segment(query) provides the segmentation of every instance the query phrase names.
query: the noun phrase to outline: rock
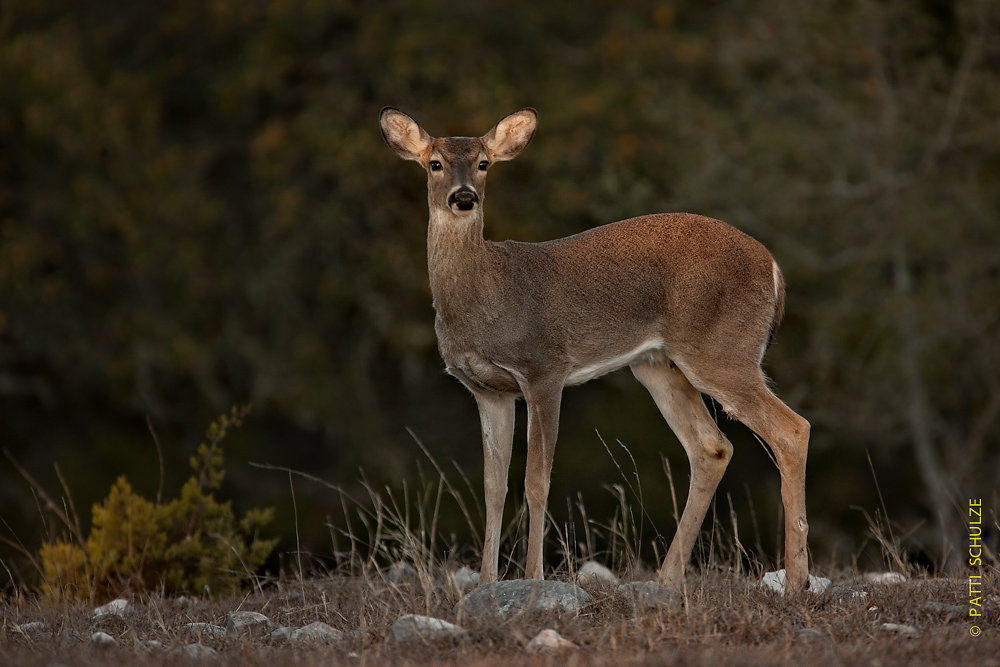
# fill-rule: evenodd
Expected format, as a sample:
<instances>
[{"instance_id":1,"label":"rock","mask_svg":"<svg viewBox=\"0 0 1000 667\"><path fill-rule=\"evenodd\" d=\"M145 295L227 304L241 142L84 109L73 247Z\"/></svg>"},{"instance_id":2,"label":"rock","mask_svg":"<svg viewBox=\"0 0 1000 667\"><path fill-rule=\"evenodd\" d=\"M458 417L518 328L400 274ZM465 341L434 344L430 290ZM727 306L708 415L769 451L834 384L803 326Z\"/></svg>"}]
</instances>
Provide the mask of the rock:
<instances>
[{"instance_id":1,"label":"rock","mask_svg":"<svg viewBox=\"0 0 1000 667\"><path fill-rule=\"evenodd\" d=\"M141 649L149 652L162 651L166 649L163 643L157 640L142 640L137 643L137 646Z\"/></svg>"},{"instance_id":2,"label":"rock","mask_svg":"<svg viewBox=\"0 0 1000 667\"><path fill-rule=\"evenodd\" d=\"M14 632L27 636L32 636L40 634L47 631L48 627L44 622L38 621L34 621L13 626Z\"/></svg>"},{"instance_id":3,"label":"rock","mask_svg":"<svg viewBox=\"0 0 1000 667\"><path fill-rule=\"evenodd\" d=\"M680 608L683 603L683 596L677 591L668 587L660 586L656 581L644 581L642 582L632 582L620 585L615 590L615 598L621 602L632 606L636 612L653 611L667 611Z\"/></svg>"},{"instance_id":4,"label":"rock","mask_svg":"<svg viewBox=\"0 0 1000 667\"><path fill-rule=\"evenodd\" d=\"M619 579L610 569L596 562L590 561L582 566L578 571L576 579L578 585L587 591L592 594L604 592L609 592L619 585Z\"/></svg>"},{"instance_id":5,"label":"rock","mask_svg":"<svg viewBox=\"0 0 1000 667\"><path fill-rule=\"evenodd\" d=\"M890 623L883 623L881 626L881 630L888 633L900 635L909 638L915 638L919 636L918 630L914 627L910 625Z\"/></svg>"},{"instance_id":6,"label":"rock","mask_svg":"<svg viewBox=\"0 0 1000 667\"><path fill-rule=\"evenodd\" d=\"M344 637L343 633L323 622L318 621L309 624L299 629L293 631L290 636L290 640L294 643L332 643L341 641Z\"/></svg>"},{"instance_id":7,"label":"rock","mask_svg":"<svg viewBox=\"0 0 1000 667\"><path fill-rule=\"evenodd\" d=\"M961 605L949 604L933 601L926 601L923 606L929 611L951 618L956 618L965 617L967 613L967 607Z\"/></svg>"},{"instance_id":8,"label":"rock","mask_svg":"<svg viewBox=\"0 0 1000 667\"><path fill-rule=\"evenodd\" d=\"M356 629L343 633L344 640L356 644L366 645L372 643L376 639L374 635L368 631L359 629Z\"/></svg>"},{"instance_id":9,"label":"rock","mask_svg":"<svg viewBox=\"0 0 1000 667\"><path fill-rule=\"evenodd\" d=\"M388 571L387 577L390 582L394 584L414 584L419 582L419 575L416 569L408 563L401 561L397 561L391 565Z\"/></svg>"},{"instance_id":10,"label":"rock","mask_svg":"<svg viewBox=\"0 0 1000 667\"><path fill-rule=\"evenodd\" d=\"M217 625L201 622L188 623L178 627L176 631L198 639L200 641L207 638L212 639L221 639L225 637L227 633L227 629Z\"/></svg>"},{"instance_id":11,"label":"rock","mask_svg":"<svg viewBox=\"0 0 1000 667\"><path fill-rule=\"evenodd\" d=\"M243 634L259 635L266 634L273 630L276 626L269 618L259 612L241 611L229 613L226 631L229 634L245 635Z\"/></svg>"},{"instance_id":12,"label":"rock","mask_svg":"<svg viewBox=\"0 0 1000 667\"><path fill-rule=\"evenodd\" d=\"M203 659L218 657L218 652L214 649L199 643L192 643L176 649L172 652L174 655L181 656L188 659Z\"/></svg>"},{"instance_id":13,"label":"rock","mask_svg":"<svg viewBox=\"0 0 1000 667\"><path fill-rule=\"evenodd\" d=\"M825 591L825 595L845 601L856 602L865 602L869 596L869 592L865 588L866 585L857 585L845 586L840 584L831 586Z\"/></svg>"},{"instance_id":14,"label":"rock","mask_svg":"<svg viewBox=\"0 0 1000 667\"><path fill-rule=\"evenodd\" d=\"M297 631L299 628L292 626L284 626L276 629L269 633L268 638L275 640L289 640L293 632Z\"/></svg>"},{"instance_id":15,"label":"rock","mask_svg":"<svg viewBox=\"0 0 1000 667\"><path fill-rule=\"evenodd\" d=\"M904 583L908 580L903 574L894 572L883 572L879 573L866 573L863 578L870 583L879 584L897 584Z\"/></svg>"},{"instance_id":16,"label":"rock","mask_svg":"<svg viewBox=\"0 0 1000 667\"><path fill-rule=\"evenodd\" d=\"M785 594L785 569L780 569L776 571L765 573L760 583L761 587L781 594ZM814 576L810 574L807 590L809 593L818 594L823 593L831 584L831 580L826 578Z\"/></svg>"},{"instance_id":17,"label":"rock","mask_svg":"<svg viewBox=\"0 0 1000 667\"><path fill-rule=\"evenodd\" d=\"M128 604L128 600L121 598L113 600L106 604L98 607L93 610L92 615L95 620L104 615L113 614L122 616Z\"/></svg>"},{"instance_id":18,"label":"rock","mask_svg":"<svg viewBox=\"0 0 1000 667\"><path fill-rule=\"evenodd\" d=\"M416 641L429 642L455 642L467 640L470 636L466 629L438 618L409 614L400 617L394 622L389 631L389 640L398 643L404 643Z\"/></svg>"},{"instance_id":19,"label":"rock","mask_svg":"<svg viewBox=\"0 0 1000 667\"><path fill-rule=\"evenodd\" d=\"M88 642L89 649L93 651L100 650L104 650L118 647L118 642L110 635L100 631L92 634Z\"/></svg>"},{"instance_id":20,"label":"rock","mask_svg":"<svg viewBox=\"0 0 1000 667\"><path fill-rule=\"evenodd\" d=\"M452 584L459 593L465 593L473 589L479 584L480 576L479 572L471 569L465 565L450 575L450 580Z\"/></svg>"},{"instance_id":21,"label":"rock","mask_svg":"<svg viewBox=\"0 0 1000 667\"><path fill-rule=\"evenodd\" d=\"M826 633L814 628L806 627L807 628L802 628L796 631L796 637L801 640L806 640L806 641L819 639L823 639L827 637Z\"/></svg>"},{"instance_id":22,"label":"rock","mask_svg":"<svg viewBox=\"0 0 1000 667\"><path fill-rule=\"evenodd\" d=\"M564 638L553 629L544 629L537 634L527 645L525 649L528 653L538 654L549 653L558 653L569 650L574 650L579 647L572 642Z\"/></svg>"},{"instance_id":23,"label":"rock","mask_svg":"<svg viewBox=\"0 0 1000 667\"><path fill-rule=\"evenodd\" d=\"M482 622L503 622L515 616L526 613L567 614L577 614L583 605L592 601L591 595L573 583L541 580L510 580L482 584L459 601L454 610L459 619L470 618Z\"/></svg>"}]
</instances>

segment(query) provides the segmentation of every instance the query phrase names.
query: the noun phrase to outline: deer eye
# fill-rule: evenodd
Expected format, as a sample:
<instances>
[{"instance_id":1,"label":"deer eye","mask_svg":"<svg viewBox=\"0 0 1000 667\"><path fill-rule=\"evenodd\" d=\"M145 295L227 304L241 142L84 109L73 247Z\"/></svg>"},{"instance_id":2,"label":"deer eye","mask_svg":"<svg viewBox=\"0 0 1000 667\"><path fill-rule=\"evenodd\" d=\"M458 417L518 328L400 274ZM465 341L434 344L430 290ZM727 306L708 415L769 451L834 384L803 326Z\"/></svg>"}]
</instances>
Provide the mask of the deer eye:
<instances>
[{"instance_id":1,"label":"deer eye","mask_svg":"<svg viewBox=\"0 0 1000 667\"><path fill-rule=\"evenodd\" d=\"M441 162L437 160L430 160L429 164L431 171L439 171L443 169Z\"/></svg>"},{"instance_id":2,"label":"deer eye","mask_svg":"<svg viewBox=\"0 0 1000 667\"><path fill-rule=\"evenodd\" d=\"M486 171L489 166L489 162L484 160L484 161L479 162L479 163L478 167L480 171Z\"/></svg>"}]
</instances>

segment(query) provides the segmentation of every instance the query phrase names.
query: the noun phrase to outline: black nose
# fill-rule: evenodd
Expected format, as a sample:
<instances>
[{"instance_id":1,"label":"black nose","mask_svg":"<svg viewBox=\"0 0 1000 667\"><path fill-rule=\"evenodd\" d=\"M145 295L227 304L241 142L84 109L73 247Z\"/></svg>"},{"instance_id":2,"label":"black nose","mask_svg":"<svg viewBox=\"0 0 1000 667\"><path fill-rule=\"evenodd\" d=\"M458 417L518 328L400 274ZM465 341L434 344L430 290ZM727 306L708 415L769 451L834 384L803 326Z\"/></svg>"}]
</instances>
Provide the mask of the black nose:
<instances>
[{"instance_id":1,"label":"black nose","mask_svg":"<svg viewBox=\"0 0 1000 667\"><path fill-rule=\"evenodd\" d=\"M449 197L448 202L449 206L454 207L462 211L470 211L475 207L479 200L478 194L470 188L464 187L452 193Z\"/></svg>"}]
</instances>

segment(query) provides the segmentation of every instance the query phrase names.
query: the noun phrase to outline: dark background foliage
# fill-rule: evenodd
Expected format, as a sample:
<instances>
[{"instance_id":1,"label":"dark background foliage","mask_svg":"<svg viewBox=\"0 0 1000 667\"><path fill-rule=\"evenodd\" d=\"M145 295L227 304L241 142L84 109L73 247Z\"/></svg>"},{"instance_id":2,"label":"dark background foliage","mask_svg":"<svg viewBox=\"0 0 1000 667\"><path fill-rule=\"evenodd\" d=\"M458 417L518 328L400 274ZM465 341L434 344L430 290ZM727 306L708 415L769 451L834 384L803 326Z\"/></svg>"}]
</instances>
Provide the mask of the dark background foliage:
<instances>
[{"instance_id":1,"label":"dark background foliage","mask_svg":"<svg viewBox=\"0 0 1000 667\"><path fill-rule=\"evenodd\" d=\"M235 403L253 402L255 414L227 443L227 491L246 507L275 504L289 551L292 521L287 477L247 466L252 460L304 470L337 484L351 484L361 467L379 484L417 475L423 457L405 426L442 462L455 461L479 487L480 444L474 404L458 383L444 375L435 345L424 255L426 208L423 175L385 149L375 122L386 103L411 112L432 134L481 134L506 113L529 104L540 112L540 129L528 151L490 178L487 233L493 239L543 240L646 212L685 210L725 219L766 243L783 267L789 288L786 319L765 363L779 393L813 423L808 489L813 557L848 561L863 552L865 511L878 509L870 458L891 518L917 558L953 563L967 497L982 497L995 508L1000 410L1000 15L987 0L737 0L599 3L582 10L576 1L486 3L184 0L167 3L16 1L0 4L0 442L13 458L54 489L56 460L81 508L101 499L121 473L148 494L160 475L148 419L164 448L168 482L177 487L205 424ZM604 486L623 482L598 435L621 457L620 440L635 456L647 511L668 538L673 528L659 451L670 457L682 497L687 462L643 389L625 372L566 392L552 495L554 518L579 491L594 516L614 503ZM738 449L721 491L772 545L778 504L778 475L746 429L727 422ZM41 521L30 486L0 460L0 509L11 533L30 547L59 528ZM330 550L325 517L336 521L337 503L320 488L296 488L304 545L322 555ZM515 497L524 468L520 444L511 477Z\"/></svg>"}]
</instances>

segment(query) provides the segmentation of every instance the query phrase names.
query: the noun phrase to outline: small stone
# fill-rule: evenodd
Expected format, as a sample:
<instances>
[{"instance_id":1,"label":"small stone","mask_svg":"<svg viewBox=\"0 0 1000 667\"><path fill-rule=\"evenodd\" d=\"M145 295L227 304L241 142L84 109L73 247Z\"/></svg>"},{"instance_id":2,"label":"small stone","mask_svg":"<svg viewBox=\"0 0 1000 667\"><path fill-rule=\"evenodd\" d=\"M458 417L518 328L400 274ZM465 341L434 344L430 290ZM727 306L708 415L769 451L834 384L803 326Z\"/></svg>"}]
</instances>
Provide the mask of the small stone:
<instances>
[{"instance_id":1,"label":"small stone","mask_svg":"<svg viewBox=\"0 0 1000 667\"><path fill-rule=\"evenodd\" d=\"M967 613L967 607L961 605L949 604L933 601L928 601L923 604L925 609L945 616L949 618L965 617Z\"/></svg>"},{"instance_id":2,"label":"small stone","mask_svg":"<svg viewBox=\"0 0 1000 667\"><path fill-rule=\"evenodd\" d=\"M389 640L398 643L405 643L414 641L431 642L454 642L466 640L470 637L468 631L459 626L437 618L417 615L407 614L399 618L394 622L389 631Z\"/></svg>"},{"instance_id":3,"label":"small stone","mask_svg":"<svg viewBox=\"0 0 1000 667\"><path fill-rule=\"evenodd\" d=\"M903 574L894 572L882 572L880 573L867 573L863 576L868 582L876 584L888 584L886 585L906 583L907 579Z\"/></svg>"},{"instance_id":4,"label":"small stone","mask_svg":"<svg viewBox=\"0 0 1000 667\"><path fill-rule=\"evenodd\" d=\"M299 629L293 631L290 636L290 640L295 643L332 643L341 641L344 637L342 632L325 623L317 621L309 624Z\"/></svg>"},{"instance_id":5,"label":"small stone","mask_svg":"<svg viewBox=\"0 0 1000 667\"><path fill-rule=\"evenodd\" d=\"M780 594L784 594L786 589L785 584L786 573L785 569L780 569L776 571L765 573L761 580L760 587L771 590ZM832 583L830 579L809 574L807 592L815 594L820 594L827 590Z\"/></svg>"},{"instance_id":6,"label":"small stone","mask_svg":"<svg viewBox=\"0 0 1000 667\"><path fill-rule=\"evenodd\" d=\"M536 580L510 580L483 584L462 598L454 608L454 612L459 619L470 618L486 623L504 622L515 616L534 613L551 614L577 614L584 605L592 601L592 597L580 587L568 582Z\"/></svg>"},{"instance_id":7,"label":"small stone","mask_svg":"<svg viewBox=\"0 0 1000 667\"><path fill-rule=\"evenodd\" d=\"M643 581L641 582L632 582L620 585L615 591L615 598L621 602L631 605L636 612L653 611L667 611L680 608L683 602L683 596L677 591L669 587L661 586L656 581Z\"/></svg>"},{"instance_id":8,"label":"small stone","mask_svg":"<svg viewBox=\"0 0 1000 667\"><path fill-rule=\"evenodd\" d=\"M173 654L190 659L203 659L212 658L218 656L218 652L214 649L199 643L191 643L173 650Z\"/></svg>"},{"instance_id":9,"label":"small stone","mask_svg":"<svg viewBox=\"0 0 1000 667\"><path fill-rule=\"evenodd\" d=\"M102 606L97 607L93 611L93 618L96 619L103 615L110 614L122 615L128 605L128 600L121 598L113 600Z\"/></svg>"},{"instance_id":10,"label":"small stone","mask_svg":"<svg viewBox=\"0 0 1000 667\"><path fill-rule=\"evenodd\" d=\"M594 561L589 561L580 568L577 574L577 584L590 593L597 593L610 591L619 585L619 579L610 569Z\"/></svg>"},{"instance_id":11,"label":"small stone","mask_svg":"<svg viewBox=\"0 0 1000 667\"><path fill-rule=\"evenodd\" d=\"M809 641L810 640L823 639L827 637L826 633L814 628L805 627L807 628L802 628L796 631L796 637L801 640Z\"/></svg>"},{"instance_id":12,"label":"small stone","mask_svg":"<svg viewBox=\"0 0 1000 667\"><path fill-rule=\"evenodd\" d=\"M110 635L100 631L92 634L88 642L88 646L92 651L109 649L118 647L118 642Z\"/></svg>"},{"instance_id":13,"label":"small stone","mask_svg":"<svg viewBox=\"0 0 1000 667\"><path fill-rule=\"evenodd\" d=\"M914 627L910 625L890 623L883 623L881 626L881 630L888 633L900 635L909 638L915 638L919 636L918 630Z\"/></svg>"},{"instance_id":14,"label":"small stone","mask_svg":"<svg viewBox=\"0 0 1000 667\"><path fill-rule=\"evenodd\" d=\"M48 629L46 623L39 621L34 621L13 626L13 630L16 632L27 636L36 635L44 632Z\"/></svg>"},{"instance_id":15,"label":"small stone","mask_svg":"<svg viewBox=\"0 0 1000 667\"><path fill-rule=\"evenodd\" d=\"M451 582L458 592L463 593L467 592L473 589L479 584L480 576L479 572L471 569L467 566L463 566L450 575Z\"/></svg>"},{"instance_id":16,"label":"small stone","mask_svg":"<svg viewBox=\"0 0 1000 667\"><path fill-rule=\"evenodd\" d=\"M196 638L200 641L207 638L212 639L221 639L225 637L227 633L227 629L217 625L201 622L194 622L182 625L177 628L178 632L186 634L188 636Z\"/></svg>"},{"instance_id":17,"label":"small stone","mask_svg":"<svg viewBox=\"0 0 1000 667\"><path fill-rule=\"evenodd\" d=\"M287 640L291 638L292 633L298 630L299 628L292 626L284 626L276 629L269 633L268 638L275 640Z\"/></svg>"},{"instance_id":18,"label":"small stone","mask_svg":"<svg viewBox=\"0 0 1000 667\"><path fill-rule=\"evenodd\" d=\"M231 612L228 617L228 622L226 630L228 634L248 634L255 635L265 634L273 630L276 626L269 618L259 612L245 611L240 611L236 612Z\"/></svg>"},{"instance_id":19,"label":"small stone","mask_svg":"<svg viewBox=\"0 0 1000 667\"><path fill-rule=\"evenodd\" d=\"M394 584L416 584L419 580L419 575L416 569L408 563L401 561L397 561L391 565L388 571L387 577L390 582Z\"/></svg>"},{"instance_id":20,"label":"small stone","mask_svg":"<svg viewBox=\"0 0 1000 667\"><path fill-rule=\"evenodd\" d=\"M569 650L574 650L579 647L572 642L564 638L553 629L543 629L529 642L525 648L526 652L535 654L552 653L558 653Z\"/></svg>"}]
</instances>

